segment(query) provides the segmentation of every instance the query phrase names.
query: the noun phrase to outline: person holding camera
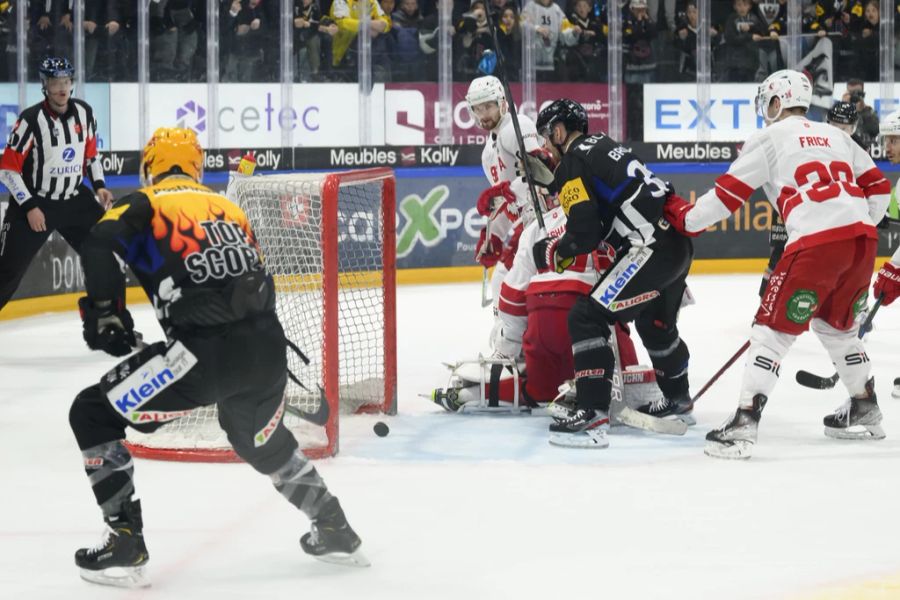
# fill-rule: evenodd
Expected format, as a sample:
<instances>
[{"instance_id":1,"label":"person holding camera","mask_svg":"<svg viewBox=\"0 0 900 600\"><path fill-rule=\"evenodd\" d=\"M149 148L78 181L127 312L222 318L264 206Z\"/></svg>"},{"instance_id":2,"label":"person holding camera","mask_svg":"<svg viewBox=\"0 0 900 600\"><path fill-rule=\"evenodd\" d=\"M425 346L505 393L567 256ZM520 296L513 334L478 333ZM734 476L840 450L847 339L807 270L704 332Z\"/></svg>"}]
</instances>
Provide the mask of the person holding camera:
<instances>
[{"instance_id":1,"label":"person holding camera","mask_svg":"<svg viewBox=\"0 0 900 600\"><path fill-rule=\"evenodd\" d=\"M873 143L879 134L879 121L877 116L873 107L869 106L865 103L865 93L863 80L856 78L848 80L847 87L842 97L842 102L848 102L855 105L858 116L857 134L861 142L866 145Z\"/></svg>"}]
</instances>

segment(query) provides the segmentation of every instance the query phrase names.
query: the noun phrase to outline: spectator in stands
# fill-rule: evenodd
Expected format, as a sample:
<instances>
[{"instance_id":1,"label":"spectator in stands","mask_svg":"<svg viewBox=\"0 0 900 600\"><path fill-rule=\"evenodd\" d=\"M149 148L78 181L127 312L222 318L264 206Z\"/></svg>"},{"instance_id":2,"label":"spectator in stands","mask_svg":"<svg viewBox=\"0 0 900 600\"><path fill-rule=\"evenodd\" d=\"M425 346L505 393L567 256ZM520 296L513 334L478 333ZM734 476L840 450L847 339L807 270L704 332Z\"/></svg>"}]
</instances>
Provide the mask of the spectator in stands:
<instances>
[{"instance_id":1,"label":"spectator in stands","mask_svg":"<svg viewBox=\"0 0 900 600\"><path fill-rule=\"evenodd\" d=\"M624 82L633 84L653 82L657 65L653 47L653 42L657 34L656 24L650 19L647 7L647 0L631 0L628 11L623 13L623 45L625 69Z\"/></svg>"},{"instance_id":2,"label":"spectator in stands","mask_svg":"<svg viewBox=\"0 0 900 600\"><path fill-rule=\"evenodd\" d=\"M29 21L31 28L28 41L29 45L29 73L37 75L39 63L48 56L72 56L73 42L71 9L69 3L65 0L45 0L39 1L27 2ZM27 3L21 0L15 4L21 6Z\"/></svg>"},{"instance_id":3,"label":"spectator in stands","mask_svg":"<svg viewBox=\"0 0 900 600\"><path fill-rule=\"evenodd\" d=\"M761 82L769 75L785 67L781 53L779 39L781 34L786 31L786 4L781 4L776 0L759 0L757 6L766 26L766 34L756 32L752 33L752 40L757 43L759 58L759 69L756 75L756 81Z\"/></svg>"},{"instance_id":4,"label":"spectator in stands","mask_svg":"<svg viewBox=\"0 0 900 600\"><path fill-rule=\"evenodd\" d=\"M457 79L468 80L478 75L478 66L486 50L493 50L493 37L488 25L486 13L486 6L483 0L473 0L469 11L462 14L456 25L456 33L454 37L454 65Z\"/></svg>"},{"instance_id":5,"label":"spectator in stands","mask_svg":"<svg viewBox=\"0 0 900 600\"><path fill-rule=\"evenodd\" d=\"M576 43L577 37L571 24L566 18L562 8L551 0L530 0L524 7L522 11L522 17L534 26L537 39L535 57L535 64L539 74L548 79L556 79L557 72L557 50L561 43L565 46L571 46Z\"/></svg>"},{"instance_id":6,"label":"spectator in stands","mask_svg":"<svg viewBox=\"0 0 900 600\"><path fill-rule=\"evenodd\" d=\"M855 104L858 116L858 120L857 133L862 143L867 145L873 143L879 133L879 122L875 109L865 103L865 93L863 80L858 78L853 78L848 81L846 90L842 97L842 102L849 102Z\"/></svg>"},{"instance_id":7,"label":"spectator in stands","mask_svg":"<svg viewBox=\"0 0 900 600\"><path fill-rule=\"evenodd\" d=\"M733 0L734 11L727 19L724 30L725 46L725 76L727 81L736 82L753 82L759 68L759 59L758 50L753 40L754 33L759 34L766 32L767 28L759 17L751 13L751 0Z\"/></svg>"},{"instance_id":8,"label":"spectator in stands","mask_svg":"<svg viewBox=\"0 0 900 600\"><path fill-rule=\"evenodd\" d=\"M391 19L384 12L376 0L333 0L330 11L330 16L338 26L338 32L334 38L332 63L334 67L340 68L346 72L352 70L355 66L355 52L349 52L350 48L354 43L358 34L360 9L367 9L370 17L369 26L369 33L373 41L380 35L388 32L391 27Z\"/></svg>"},{"instance_id":9,"label":"spectator in stands","mask_svg":"<svg viewBox=\"0 0 900 600\"><path fill-rule=\"evenodd\" d=\"M321 67L323 56L327 59L326 64L330 65L332 38L338 33L338 26L328 17L323 17L319 3L315 0L294 0L293 15L294 39L294 50L296 54L296 62L295 67L296 79L301 82L321 81Z\"/></svg>"},{"instance_id":10,"label":"spectator in stands","mask_svg":"<svg viewBox=\"0 0 900 600\"><path fill-rule=\"evenodd\" d=\"M393 21L390 30L386 35L379 35L373 38L371 42L372 66L372 80L378 82L390 82L392 79L393 61L393 57L395 45L395 38L391 34L393 31ZM379 0L379 4L384 14L389 18L394 12L396 5L396 0Z\"/></svg>"},{"instance_id":11,"label":"spectator in stands","mask_svg":"<svg viewBox=\"0 0 900 600\"><path fill-rule=\"evenodd\" d=\"M696 81L696 56L699 20L699 14L696 0L690 0L686 3L684 12L680 14L676 21L674 44L679 51L680 55L678 71L681 79L685 81ZM714 27L710 25L710 44L713 49L720 44L720 32Z\"/></svg>"},{"instance_id":12,"label":"spectator in stands","mask_svg":"<svg viewBox=\"0 0 900 600\"><path fill-rule=\"evenodd\" d=\"M234 44L229 60L228 75L227 79L232 81L245 82L259 81L261 73L265 71L264 64L264 48L266 35L271 35L270 31L273 24L268 22L268 15L263 11L262 0L246 0L246 3L240 3L240 9L232 21L233 26ZM236 1L231 6L232 10L238 2Z\"/></svg>"},{"instance_id":13,"label":"spectator in stands","mask_svg":"<svg viewBox=\"0 0 900 600\"><path fill-rule=\"evenodd\" d=\"M519 16L513 4L507 4L499 16L498 42L506 64L506 72L509 78L515 80L520 80L522 49L522 33Z\"/></svg>"},{"instance_id":14,"label":"spectator in stands","mask_svg":"<svg viewBox=\"0 0 900 600\"><path fill-rule=\"evenodd\" d=\"M566 54L567 80L572 81L601 81L606 79L606 48L607 42L603 24L599 15L594 13L594 7L589 0L575 0L572 11L568 17L576 37L575 44Z\"/></svg>"},{"instance_id":15,"label":"spectator in stands","mask_svg":"<svg viewBox=\"0 0 900 600\"><path fill-rule=\"evenodd\" d=\"M419 34L423 24L423 19L419 12L418 0L399 0L398 9L391 14L392 25L390 34L393 38L394 46L392 61L392 80L397 81L416 81L423 80L423 73L425 62L425 56L419 44Z\"/></svg>"},{"instance_id":16,"label":"spectator in stands","mask_svg":"<svg viewBox=\"0 0 900 600\"><path fill-rule=\"evenodd\" d=\"M880 9L878 0L868 0L865 5L860 34L860 38L856 54L858 68L856 72L863 80L879 80L879 39Z\"/></svg>"},{"instance_id":17,"label":"spectator in stands","mask_svg":"<svg viewBox=\"0 0 900 600\"><path fill-rule=\"evenodd\" d=\"M205 2L201 0L151 0L149 5L151 78L158 81L193 81L192 68L200 37L199 32L204 25L196 17L205 13Z\"/></svg>"},{"instance_id":18,"label":"spectator in stands","mask_svg":"<svg viewBox=\"0 0 900 600\"><path fill-rule=\"evenodd\" d=\"M2 52L2 56L0 56L0 82L8 82L15 81L17 77L16 66L16 17L13 10L14 6L13 2L6 0L0 0L0 52Z\"/></svg>"},{"instance_id":19,"label":"spectator in stands","mask_svg":"<svg viewBox=\"0 0 900 600\"><path fill-rule=\"evenodd\" d=\"M104 1L85 2L84 11L84 55L85 79L103 81L122 80L127 70L126 66L130 48L126 44L126 31L122 27L129 15L129 0L108 0Z\"/></svg>"}]
</instances>

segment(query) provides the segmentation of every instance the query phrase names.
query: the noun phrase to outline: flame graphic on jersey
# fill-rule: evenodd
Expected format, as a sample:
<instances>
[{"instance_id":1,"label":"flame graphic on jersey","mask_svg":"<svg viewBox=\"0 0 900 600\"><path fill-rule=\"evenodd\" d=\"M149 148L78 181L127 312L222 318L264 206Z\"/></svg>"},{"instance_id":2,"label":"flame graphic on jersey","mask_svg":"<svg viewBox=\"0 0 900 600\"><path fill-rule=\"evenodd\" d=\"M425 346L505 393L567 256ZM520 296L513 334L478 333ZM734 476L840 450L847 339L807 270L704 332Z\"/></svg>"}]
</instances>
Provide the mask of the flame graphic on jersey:
<instances>
[{"instance_id":1,"label":"flame graphic on jersey","mask_svg":"<svg viewBox=\"0 0 900 600\"><path fill-rule=\"evenodd\" d=\"M246 234L251 244L256 245L246 217L241 209L227 200L213 195L192 194L190 198L181 197L155 198L151 203L154 209L154 214L151 221L153 235L158 241L170 236L170 247L173 252L180 253L183 259L189 255L200 250L200 242L206 240L207 236L200 223L204 221L225 220L237 223Z\"/></svg>"}]
</instances>

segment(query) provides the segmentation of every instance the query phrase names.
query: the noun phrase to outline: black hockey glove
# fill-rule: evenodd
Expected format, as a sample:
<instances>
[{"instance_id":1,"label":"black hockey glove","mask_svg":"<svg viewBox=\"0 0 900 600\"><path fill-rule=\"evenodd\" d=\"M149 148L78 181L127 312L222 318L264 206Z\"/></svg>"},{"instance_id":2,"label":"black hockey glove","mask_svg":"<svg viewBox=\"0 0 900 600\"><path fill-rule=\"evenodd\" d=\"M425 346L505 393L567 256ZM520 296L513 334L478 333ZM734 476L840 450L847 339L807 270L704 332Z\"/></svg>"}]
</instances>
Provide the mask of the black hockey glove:
<instances>
[{"instance_id":1,"label":"black hockey glove","mask_svg":"<svg viewBox=\"0 0 900 600\"><path fill-rule=\"evenodd\" d=\"M119 357L130 354L137 345L133 319L123 303L108 301L95 302L86 296L80 298L78 302L79 309L83 323L83 336L89 348L96 350L101 350L113 356Z\"/></svg>"},{"instance_id":2,"label":"black hockey glove","mask_svg":"<svg viewBox=\"0 0 900 600\"><path fill-rule=\"evenodd\" d=\"M533 257L538 271L545 271L551 269L557 273L561 273L571 266L575 261L574 257L563 258L557 254L559 238L551 237L547 237L536 242L533 247Z\"/></svg>"}]
</instances>

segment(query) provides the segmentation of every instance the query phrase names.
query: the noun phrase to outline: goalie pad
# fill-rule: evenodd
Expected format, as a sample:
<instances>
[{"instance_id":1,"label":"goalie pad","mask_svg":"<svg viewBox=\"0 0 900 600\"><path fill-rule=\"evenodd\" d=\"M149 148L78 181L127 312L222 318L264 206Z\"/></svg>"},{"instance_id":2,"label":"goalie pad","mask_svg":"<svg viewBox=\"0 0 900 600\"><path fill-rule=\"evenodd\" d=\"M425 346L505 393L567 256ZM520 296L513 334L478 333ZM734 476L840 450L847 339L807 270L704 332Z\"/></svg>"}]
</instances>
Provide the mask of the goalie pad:
<instances>
[{"instance_id":1,"label":"goalie pad","mask_svg":"<svg viewBox=\"0 0 900 600\"><path fill-rule=\"evenodd\" d=\"M508 413L529 412L535 405L524 395L524 380L521 372L525 365L509 358L500 356L485 357L480 354L477 359L461 361L457 363L445 365L452 371L446 388L437 388L431 395L431 399L451 412L470 413L490 413L495 412Z\"/></svg>"}]
</instances>

